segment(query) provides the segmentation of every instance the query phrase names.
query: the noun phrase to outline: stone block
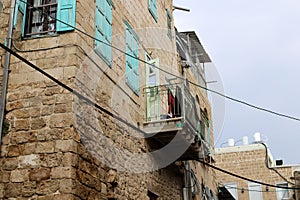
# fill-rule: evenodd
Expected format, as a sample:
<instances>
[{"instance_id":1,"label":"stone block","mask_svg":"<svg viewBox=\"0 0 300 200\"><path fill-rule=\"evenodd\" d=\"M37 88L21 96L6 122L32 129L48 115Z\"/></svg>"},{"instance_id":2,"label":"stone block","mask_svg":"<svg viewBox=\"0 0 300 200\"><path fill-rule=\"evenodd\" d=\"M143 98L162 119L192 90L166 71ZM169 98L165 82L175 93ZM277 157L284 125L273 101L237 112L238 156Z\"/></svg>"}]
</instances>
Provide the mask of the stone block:
<instances>
[{"instance_id":1,"label":"stone block","mask_svg":"<svg viewBox=\"0 0 300 200\"><path fill-rule=\"evenodd\" d=\"M73 123L73 118L72 114L57 114L55 115L51 115L50 120L50 128L59 128L70 127Z\"/></svg>"},{"instance_id":2,"label":"stone block","mask_svg":"<svg viewBox=\"0 0 300 200\"><path fill-rule=\"evenodd\" d=\"M61 165L62 159L62 153L56 153L54 154L48 154L40 155L41 165L43 167L57 167Z\"/></svg>"},{"instance_id":3,"label":"stone block","mask_svg":"<svg viewBox=\"0 0 300 200\"><path fill-rule=\"evenodd\" d=\"M8 151L7 153L8 157L16 157L24 154L25 146L23 145L11 145L9 146L8 147Z\"/></svg>"},{"instance_id":4,"label":"stone block","mask_svg":"<svg viewBox=\"0 0 300 200\"><path fill-rule=\"evenodd\" d=\"M9 102L7 103L6 107L7 111L10 111L18 109L24 108L24 102L21 100L17 100L19 101Z\"/></svg>"},{"instance_id":5,"label":"stone block","mask_svg":"<svg viewBox=\"0 0 300 200\"><path fill-rule=\"evenodd\" d=\"M36 143L25 143L25 146L24 155L28 155L36 153L35 152Z\"/></svg>"},{"instance_id":6,"label":"stone block","mask_svg":"<svg viewBox=\"0 0 300 200\"><path fill-rule=\"evenodd\" d=\"M32 181L37 181L46 180L50 178L50 168L36 168L31 170L30 169L29 176L29 180Z\"/></svg>"},{"instance_id":7,"label":"stone block","mask_svg":"<svg viewBox=\"0 0 300 200\"><path fill-rule=\"evenodd\" d=\"M77 142L76 142L73 140L57 140L55 143L55 151L58 152L77 152Z\"/></svg>"},{"instance_id":8,"label":"stone block","mask_svg":"<svg viewBox=\"0 0 300 200\"><path fill-rule=\"evenodd\" d=\"M22 195L25 197L30 197L34 195L35 194L36 186L36 182L34 181L29 181L31 182L27 182L23 183L22 188Z\"/></svg>"},{"instance_id":9,"label":"stone block","mask_svg":"<svg viewBox=\"0 0 300 200\"><path fill-rule=\"evenodd\" d=\"M74 169L71 167L56 167L51 169L51 178L54 179L70 178L74 178L74 180L76 176L75 169Z\"/></svg>"},{"instance_id":10,"label":"stone block","mask_svg":"<svg viewBox=\"0 0 300 200\"><path fill-rule=\"evenodd\" d=\"M30 124L29 119L23 119L19 120L16 120L14 124L16 131L28 131L30 128Z\"/></svg>"},{"instance_id":11,"label":"stone block","mask_svg":"<svg viewBox=\"0 0 300 200\"><path fill-rule=\"evenodd\" d=\"M45 121L43 118L35 118L31 120L31 129L34 130L41 129L46 126L46 122Z\"/></svg>"},{"instance_id":12,"label":"stone block","mask_svg":"<svg viewBox=\"0 0 300 200\"><path fill-rule=\"evenodd\" d=\"M62 193L72 193L73 187L73 181L75 180L69 179L64 179L60 180L60 187L59 191Z\"/></svg>"},{"instance_id":13,"label":"stone block","mask_svg":"<svg viewBox=\"0 0 300 200\"><path fill-rule=\"evenodd\" d=\"M53 153L54 151L54 144L56 144L52 141L47 141L49 142L38 142L36 146L36 153Z\"/></svg>"},{"instance_id":14,"label":"stone block","mask_svg":"<svg viewBox=\"0 0 300 200\"><path fill-rule=\"evenodd\" d=\"M18 159L18 168L34 168L40 165L40 156L36 154L29 154L31 155L20 156Z\"/></svg>"},{"instance_id":15,"label":"stone block","mask_svg":"<svg viewBox=\"0 0 300 200\"><path fill-rule=\"evenodd\" d=\"M24 132L17 132L11 133L11 138L12 144L15 144L32 142L36 141L36 132L34 131L28 131Z\"/></svg>"},{"instance_id":16,"label":"stone block","mask_svg":"<svg viewBox=\"0 0 300 200\"><path fill-rule=\"evenodd\" d=\"M52 194L58 191L59 189L59 181L57 180L42 180L44 181L40 181L37 185L37 188L36 193L40 195L47 195Z\"/></svg>"},{"instance_id":17,"label":"stone block","mask_svg":"<svg viewBox=\"0 0 300 200\"><path fill-rule=\"evenodd\" d=\"M62 165L65 167L71 166L75 167L78 166L79 162L78 164L78 155L76 154L71 153L67 152L66 154L65 152L62 158Z\"/></svg>"},{"instance_id":18,"label":"stone block","mask_svg":"<svg viewBox=\"0 0 300 200\"><path fill-rule=\"evenodd\" d=\"M17 168L18 166L18 160L15 156L15 158L8 158L2 159L2 169L5 170L13 170Z\"/></svg>"},{"instance_id":19,"label":"stone block","mask_svg":"<svg viewBox=\"0 0 300 200\"><path fill-rule=\"evenodd\" d=\"M25 182L29 180L29 173L27 169L19 169L11 171L11 182L22 183L20 182Z\"/></svg>"},{"instance_id":20,"label":"stone block","mask_svg":"<svg viewBox=\"0 0 300 200\"><path fill-rule=\"evenodd\" d=\"M16 198L20 196L22 191L22 184L20 183L9 183L5 185L4 194L5 199L10 198L16 197L14 198Z\"/></svg>"}]
</instances>

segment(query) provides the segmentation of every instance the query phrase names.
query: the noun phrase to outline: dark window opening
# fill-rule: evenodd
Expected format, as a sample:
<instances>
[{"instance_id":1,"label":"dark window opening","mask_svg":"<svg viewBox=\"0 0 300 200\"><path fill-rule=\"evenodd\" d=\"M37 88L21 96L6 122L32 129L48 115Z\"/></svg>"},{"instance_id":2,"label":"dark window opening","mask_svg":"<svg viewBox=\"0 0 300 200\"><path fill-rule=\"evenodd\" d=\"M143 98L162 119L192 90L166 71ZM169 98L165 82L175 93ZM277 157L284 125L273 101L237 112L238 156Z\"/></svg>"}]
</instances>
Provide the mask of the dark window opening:
<instances>
[{"instance_id":1,"label":"dark window opening","mask_svg":"<svg viewBox=\"0 0 300 200\"><path fill-rule=\"evenodd\" d=\"M28 0L28 3L26 11L26 16L25 33L25 37L35 36L39 35L54 34L56 31L56 27L57 5L57 0Z\"/></svg>"}]
</instances>

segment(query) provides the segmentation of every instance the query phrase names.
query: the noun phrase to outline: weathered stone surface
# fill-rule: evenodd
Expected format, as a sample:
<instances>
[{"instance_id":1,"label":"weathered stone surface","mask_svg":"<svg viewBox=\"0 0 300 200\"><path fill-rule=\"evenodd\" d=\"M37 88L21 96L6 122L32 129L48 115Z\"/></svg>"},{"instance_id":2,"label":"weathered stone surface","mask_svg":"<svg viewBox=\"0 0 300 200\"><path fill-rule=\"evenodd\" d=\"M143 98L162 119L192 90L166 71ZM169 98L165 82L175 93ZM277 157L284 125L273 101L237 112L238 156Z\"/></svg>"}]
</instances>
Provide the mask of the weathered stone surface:
<instances>
[{"instance_id":1,"label":"weathered stone surface","mask_svg":"<svg viewBox=\"0 0 300 200\"><path fill-rule=\"evenodd\" d=\"M74 180L70 179L63 179L61 180L60 181L60 187L59 191L62 193L72 193L73 189L74 185L73 187L74 183L73 184Z\"/></svg>"},{"instance_id":2,"label":"weathered stone surface","mask_svg":"<svg viewBox=\"0 0 300 200\"><path fill-rule=\"evenodd\" d=\"M76 176L75 172L75 169L74 169L71 167L55 167L51 169L51 178L53 179L70 178L74 178L74 180Z\"/></svg>"},{"instance_id":3,"label":"weathered stone surface","mask_svg":"<svg viewBox=\"0 0 300 200\"><path fill-rule=\"evenodd\" d=\"M36 130L41 129L46 126L46 123L44 119L42 118L35 118L31 120L31 128L32 130Z\"/></svg>"},{"instance_id":4,"label":"weathered stone surface","mask_svg":"<svg viewBox=\"0 0 300 200\"><path fill-rule=\"evenodd\" d=\"M16 120L15 123L15 127L16 131L28 131L30 128L30 124L29 119L23 119L21 120Z\"/></svg>"},{"instance_id":5,"label":"weathered stone surface","mask_svg":"<svg viewBox=\"0 0 300 200\"><path fill-rule=\"evenodd\" d=\"M13 144L16 143L21 143L34 142L36 139L36 132L32 131L27 131L25 132L15 132L11 134L11 140Z\"/></svg>"},{"instance_id":6,"label":"weathered stone surface","mask_svg":"<svg viewBox=\"0 0 300 200\"><path fill-rule=\"evenodd\" d=\"M36 193L40 195L43 195L52 194L58 191L59 189L59 181L57 180L43 180L45 181L40 181L37 186L37 190Z\"/></svg>"},{"instance_id":7,"label":"weathered stone surface","mask_svg":"<svg viewBox=\"0 0 300 200\"><path fill-rule=\"evenodd\" d=\"M7 155L10 157L14 157L19 156L24 154L25 146L23 145L10 145L9 147L8 145L8 150Z\"/></svg>"},{"instance_id":8,"label":"weathered stone surface","mask_svg":"<svg viewBox=\"0 0 300 200\"><path fill-rule=\"evenodd\" d=\"M77 152L77 142L76 142L73 140L57 140L55 144L55 151L58 152Z\"/></svg>"},{"instance_id":9,"label":"weathered stone surface","mask_svg":"<svg viewBox=\"0 0 300 200\"><path fill-rule=\"evenodd\" d=\"M4 193L4 197L6 198L19 197L21 195L22 191L22 183L9 183L5 185Z\"/></svg>"},{"instance_id":10,"label":"weathered stone surface","mask_svg":"<svg viewBox=\"0 0 300 200\"><path fill-rule=\"evenodd\" d=\"M29 181L31 182L27 182L23 183L22 190L22 195L26 197L30 197L35 194L36 190L36 182L34 181Z\"/></svg>"},{"instance_id":11,"label":"weathered stone surface","mask_svg":"<svg viewBox=\"0 0 300 200\"><path fill-rule=\"evenodd\" d=\"M5 170L13 170L17 168L18 166L18 159L16 158L5 158L7 159L2 159L2 169Z\"/></svg>"},{"instance_id":12,"label":"weathered stone surface","mask_svg":"<svg viewBox=\"0 0 300 200\"><path fill-rule=\"evenodd\" d=\"M32 154L28 155L22 156L19 157L17 162L18 164L18 168L34 168L38 166L39 166L40 162L40 156L36 154Z\"/></svg>"},{"instance_id":13,"label":"weathered stone surface","mask_svg":"<svg viewBox=\"0 0 300 200\"><path fill-rule=\"evenodd\" d=\"M50 178L50 168L38 168L30 170L29 176L29 180L32 181L37 181L46 180Z\"/></svg>"},{"instance_id":14,"label":"weathered stone surface","mask_svg":"<svg viewBox=\"0 0 300 200\"><path fill-rule=\"evenodd\" d=\"M11 182L15 183L13 182L15 182L19 183L28 181L29 179L29 173L27 169L19 169L11 171Z\"/></svg>"},{"instance_id":15,"label":"weathered stone surface","mask_svg":"<svg viewBox=\"0 0 300 200\"><path fill-rule=\"evenodd\" d=\"M53 128L59 128L70 127L73 123L73 118L71 114L58 114L54 115L51 115L50 120L50 127Z\"/></svg>"},{"instance_id":16,"label":"weathered stone surface","mask_svg":"<svg viewBox=\"0 0 300 200\"><path fill-rule=\"evenodd\" d=\"M48 142L41 142L37 143L36 148L36 153L53 153L54 151L54 142L50 141Z\"/></svg>"}]
</instances>

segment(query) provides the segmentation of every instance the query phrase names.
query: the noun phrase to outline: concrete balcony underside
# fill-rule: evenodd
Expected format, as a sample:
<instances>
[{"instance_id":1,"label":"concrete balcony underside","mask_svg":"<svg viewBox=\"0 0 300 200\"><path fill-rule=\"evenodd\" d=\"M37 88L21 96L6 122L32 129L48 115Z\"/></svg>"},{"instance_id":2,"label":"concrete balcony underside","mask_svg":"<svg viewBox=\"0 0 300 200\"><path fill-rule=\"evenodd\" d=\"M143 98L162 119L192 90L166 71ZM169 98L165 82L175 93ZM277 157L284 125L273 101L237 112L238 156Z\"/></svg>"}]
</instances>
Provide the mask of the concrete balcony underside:
<instances>
[{"instance_id":1,"label":"concrete balcony underside","mask_svg":"<svg viewBox=\"0 0 300 200\"><path fill-rule=\"evenodd\" d=\"M164 147L166 145L172 143L174 150L181 147L186 147L185 152L177 159L182 161L187 160L194 160L205 159L209 153L209 148L205 141L199 137L190 124L186 121L182 122L183 117L177 117L179 118L174 118L154 121L150 122L144 122L144 130L148 135L147 139L150 143L150 148L153 150L157 150Z\"/></svg>"}]
</instances>

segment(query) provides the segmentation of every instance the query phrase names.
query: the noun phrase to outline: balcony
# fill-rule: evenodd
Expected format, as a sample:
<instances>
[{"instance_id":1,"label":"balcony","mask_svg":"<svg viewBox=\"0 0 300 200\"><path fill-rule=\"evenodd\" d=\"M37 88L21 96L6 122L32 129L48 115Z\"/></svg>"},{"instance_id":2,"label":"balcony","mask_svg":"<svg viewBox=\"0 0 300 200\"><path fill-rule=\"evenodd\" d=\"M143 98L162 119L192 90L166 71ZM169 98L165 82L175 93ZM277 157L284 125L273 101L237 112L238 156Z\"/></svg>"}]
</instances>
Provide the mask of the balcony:
<instances>
[{"instance_id":1,"label":"balcony","mask_svg":"<svg viewBox=\"0 0 300 200\"><path fill-rule=\"evenodd\" d=\"M144 124L144 130L147 134L148 141L152 150L157 150L171 143L176 147L184 148L184 152L177 160L193 160L206 159L210 154L210 130L208 118L204 115L198 113L194 97L193 97L188 89L183 85L162 85L158 86L155 86L144 88L144 94L146 98L146 116Z\"/></svg>"}]
</instances>

